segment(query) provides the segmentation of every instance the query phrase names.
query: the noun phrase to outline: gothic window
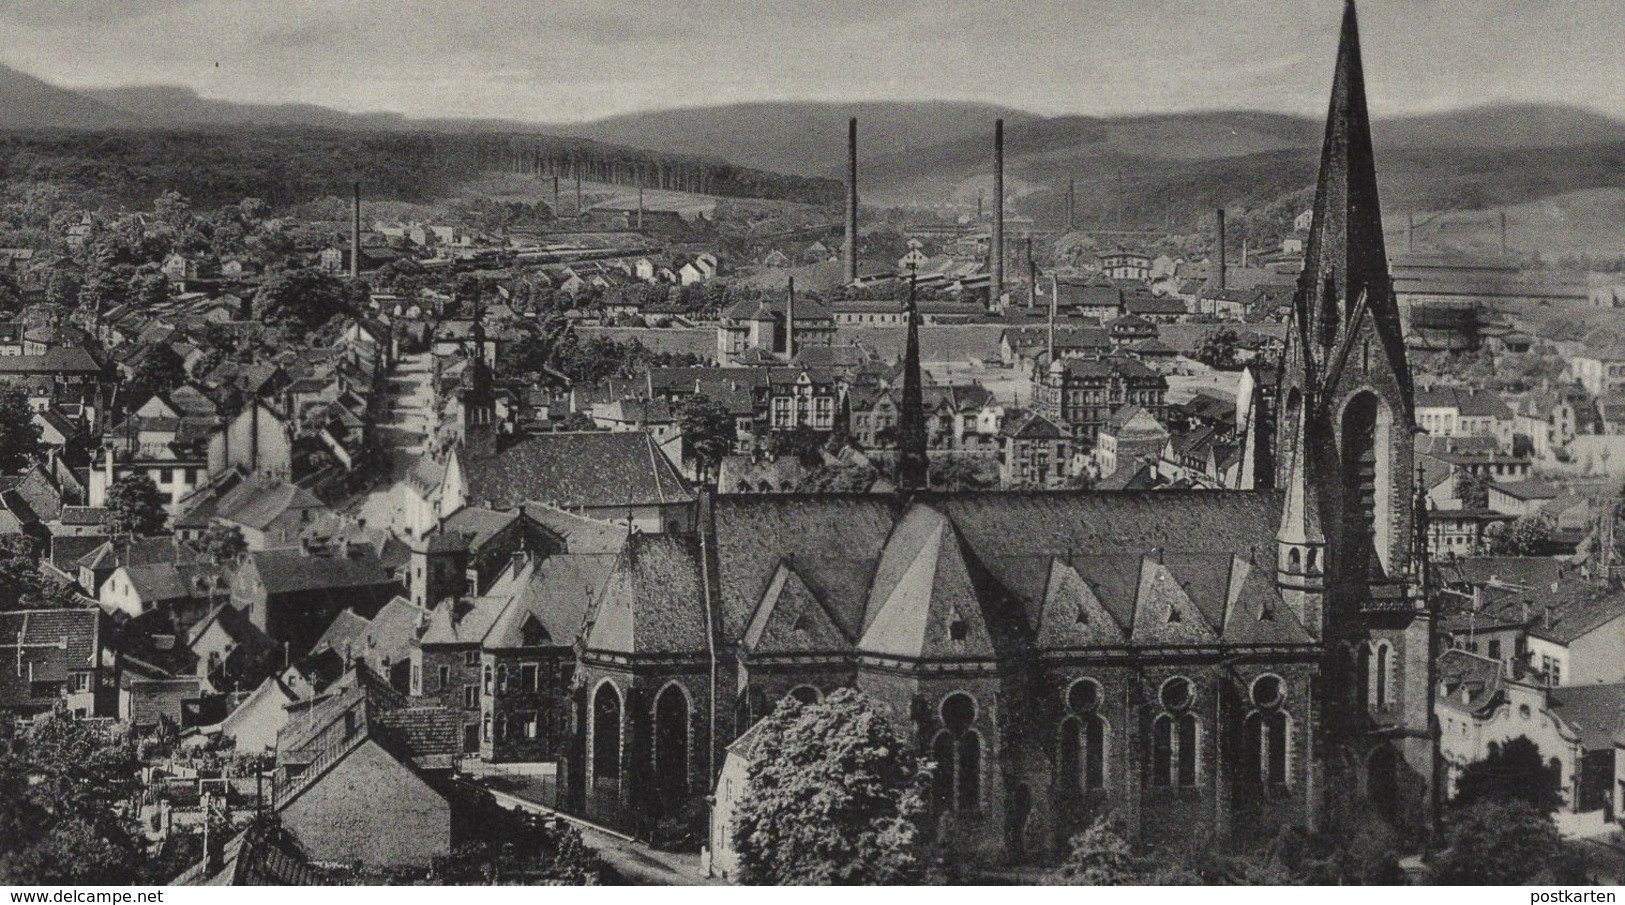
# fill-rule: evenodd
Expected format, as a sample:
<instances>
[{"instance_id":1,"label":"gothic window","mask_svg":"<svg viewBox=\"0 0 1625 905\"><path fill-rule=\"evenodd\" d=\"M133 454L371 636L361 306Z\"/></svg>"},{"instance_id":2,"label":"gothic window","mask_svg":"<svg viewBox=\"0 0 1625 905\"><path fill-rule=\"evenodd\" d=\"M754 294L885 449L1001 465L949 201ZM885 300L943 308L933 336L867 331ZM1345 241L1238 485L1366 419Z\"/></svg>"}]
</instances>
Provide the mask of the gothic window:
<instances>
[{"instance_id":1,"label":"gothic window","mask_svg":"<svg viewBox=\"0 0 1625 905\"><path fill-rule=\"evenodd\" d=\"M498 665L496 675L496 689L498 693L502 693L507 690L508 680L508 671L506 665Z\"/></svg>"},{"instance_id":2,"label":"gothic window","mask_svg":"<svg viewBox=\"0 0 1625 905\"><path fill-rule=\"evenodd\" d=\"M621 702L617 691L611 683L605 682L596 692L593 703L592 744L592 760L595 779L619 779L620 771Z\"/></svg>"},{"instance_id":3,"label":"gothic window","mask_svg":"<svg viewBox=\"0 0 1625 905\"><path fill-rule=\"evenodd\" d=\"M1105 788L1105 752L1108 734L1105 720L1097 713L1101 697L1099 685L1092 679L1080 679L1069 688L1066 695L1067 716L1062 721L1060 733L1060 749L1061 781L1064 790L1072 792L1101 790Z\"/></svg>"},{"instance_id":4,"label":"gothic window","mask_svg":"<svg viewBox=\"0 0 1625 905\"><path fill-rule=\"evenodd\" d=\"M1196 786L1200 736L1197 717L1189 711L1194 699L1194 690L1188 679L1177 677L1165 681L1159 690L1158 699L1164 711L1153 720L1152 785L1189 787Z\"/></svg>"},{"instance_id":5,"label":"gothic window","mask_svg":"<svg viewBox=\"0 0 1625 905\"><path fill-rule=\"evenodd\" d=\"M1250 691L1251 702L1256 709L1247 716L1244 724L1245 746L1245 777L1263 786L1285 786L1288 782L1289 718L1282 709L1285 698L1284 687L1280 679L1272 675L1264 675L1255 680Z\"/></svg>"},{"instance_id":6,"label":"gothic window","mask_svg":"<svg viewBox=\"0 0 1625 905\"><path fill-rule=\"evenodd\" d=\"M1301 569L1301 556L1298 547L1291 547L1288 552L1288 572L1294 574L1299 573Z\"/></svg>"},{"instance_id":7,"label":"gothic window","mask_svg":"<svg viewBox=\"0 0 1625 905\"><path fill-rule=\"evenodd\" d=\"M667 804L680 803L689 793L689 703L686 695L678 685L670 684L665 687L657 698L655 709L655 771L662 799Z\"/></svg>"},{"instance_id":8,"label":"gothic window","mask_svg":"<svg viewBox=\"0 0 1625 905\"><path fill-rule=\"evenodd\" d=\"M1377 396L1365 391L1356 396L1345 410L1342 422L1342 446L1344 522L1348 568L1350 577L1376 576L1381 574L1381 562L1376 553L1385 547L1378 534L1385 521L1383 510L1385 503L1380 472L1385 469L1379 457L1382 412Z\"/></svg>"},{"instance_id":9,"label":"gothic window","mask_svg":"<svg viewBox=\"0 0 1625 905\"><path fill-rule=\"evenodd\" d=\"M483 693L488 694L492 693L493 679L493 668L488 664L483 669Z\"/></svg>"},{"instance_id":10,"label":"gothic window","mask_svg":"<svg viewBox=\"0 0 1625 905\"><path fill-rule=\"evenodd\" d=\"M944 728L933 740L932 750L936 765L934 791L939 804L958 813L973 813L980 810L981 796L981 737L972 727L976 717L976 703L969 695L957 692L948 696L941 705L941 717Z\"/></svg>"},{"instance_id":11,"label":"gothic window","mask_svg":"<svg viewBox=\"0 0 1625 905\"><path fill-rule=\"evenodd\" d=\"M810 685L803 685L793 688L787 695L805 705L812 705L820 702L822 696L820 690Z\"/></svg>"}]
</instances>

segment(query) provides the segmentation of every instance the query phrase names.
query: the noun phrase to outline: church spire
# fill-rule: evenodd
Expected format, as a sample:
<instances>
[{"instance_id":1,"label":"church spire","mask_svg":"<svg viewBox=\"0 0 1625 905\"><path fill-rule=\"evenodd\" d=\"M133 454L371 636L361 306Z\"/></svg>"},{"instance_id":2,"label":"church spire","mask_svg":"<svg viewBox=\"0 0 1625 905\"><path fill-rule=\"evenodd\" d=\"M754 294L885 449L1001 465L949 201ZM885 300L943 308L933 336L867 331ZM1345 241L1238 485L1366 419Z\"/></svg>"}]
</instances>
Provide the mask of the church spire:
<instances>
[{"instance_id":1,"label":"church spire","mask_svg":"<svg viewBox=\"0 0 1625 905\"><path fill-rule=\"evenodd\" d=\"M1313 220L1294 302L1291 341L1299 347L1287 363L1299 371L1300 382L1313 384L1326 378L1335 358L1346 355L1360 328L1359 319L1370 318L1382 350L1402 385L1409 388L1399 313L1388 271L1355 5L1349 0L1345 8L1312 213Z\"/></svg>"},{"instance_id":2,"label":"church spire","mask_svg":"<svg viewBox=\"0 0 1625 905\"><path fill-rule=\"evenodd\" d=\"M927 445L921 372L916 294L917 279L915 269L911 263L907 313L907 334L903 368L903 387L899 418L899 438L895 482L899 490L916 490L926 487L928 472Z\"/></svg>"}]
</instances>

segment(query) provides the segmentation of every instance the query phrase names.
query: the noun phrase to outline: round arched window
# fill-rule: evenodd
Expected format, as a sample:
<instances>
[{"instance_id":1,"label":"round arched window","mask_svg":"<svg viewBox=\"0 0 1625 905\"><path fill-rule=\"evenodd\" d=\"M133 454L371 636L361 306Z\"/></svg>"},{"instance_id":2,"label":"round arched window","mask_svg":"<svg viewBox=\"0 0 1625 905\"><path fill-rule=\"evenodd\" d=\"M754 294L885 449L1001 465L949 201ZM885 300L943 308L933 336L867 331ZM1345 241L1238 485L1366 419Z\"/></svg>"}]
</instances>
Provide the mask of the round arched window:
<instances>
[{"instance_id":1,"label":"round arched window","mask_svg":"<svg viewBox=\"0 0 1625 905\"><path fill-rule=\"evenodd\" d=\"M1067 706L1072 712L1080 715L1094 711L1099 705L1101 698L1101 691L1099 686L1093 679L1079 679L1067 691L1066 700Z\"/></svg>"},{"instance_id":2,"label":"round arched window","mask_svg":"<svg viewBox=\"0 0 1625 905\"><path fill-rule=\"evenodd\" d=\"M962 693L955 693L948 696L941 705L941 714L944 725L954 732L962 732L974 723L976 715L976 704L969 695Z\"/></svg>"},{"instance_id":3,"label":"round arched window","mask_svg":"<svg viewBox=\"0 0 1625 905\"><path fill-rule=\"evenodd\" d=\"M1273 708L1279 706L1284 698L1284 689L1282 681L1279 677L1272 675L1259 676L1253 683L1251 690L1251 698L1254 705L1260 708Z\"/></svg>"},{"instance_id":4,"label":"round arched window","mask_svg":"<svg viewBox=\"0 0 1625 905\"><path fill-rule=\"evenodd\" d=\"M1190 706L1194 697L1194 690L1190 681L1182 677L1177 677L1166 680L1162 685L1159 692L1159 700L1164 708L1171 711L1183 710Z\"/></svg>"}]
</instances>

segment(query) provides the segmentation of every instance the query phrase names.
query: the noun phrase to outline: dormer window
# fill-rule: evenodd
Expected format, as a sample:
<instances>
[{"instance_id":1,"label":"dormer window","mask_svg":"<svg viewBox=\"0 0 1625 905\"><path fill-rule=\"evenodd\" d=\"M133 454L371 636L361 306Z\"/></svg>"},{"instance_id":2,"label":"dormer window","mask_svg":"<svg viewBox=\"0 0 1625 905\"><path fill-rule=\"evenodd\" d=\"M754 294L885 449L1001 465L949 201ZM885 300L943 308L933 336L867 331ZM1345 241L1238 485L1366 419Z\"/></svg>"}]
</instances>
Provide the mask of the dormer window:
<instances>
[{"instance_id":1,"label":"dormer window","mask_svg":"<svg viewBox=\"0 0 1625 905\"><path fill-rule=\"evenodd\" d=\"M965 641L968 635L968 624L964 618L957 616L950 622L949 629L950 639L956 642L961 642Z\"/></svg>"}]
</instances>

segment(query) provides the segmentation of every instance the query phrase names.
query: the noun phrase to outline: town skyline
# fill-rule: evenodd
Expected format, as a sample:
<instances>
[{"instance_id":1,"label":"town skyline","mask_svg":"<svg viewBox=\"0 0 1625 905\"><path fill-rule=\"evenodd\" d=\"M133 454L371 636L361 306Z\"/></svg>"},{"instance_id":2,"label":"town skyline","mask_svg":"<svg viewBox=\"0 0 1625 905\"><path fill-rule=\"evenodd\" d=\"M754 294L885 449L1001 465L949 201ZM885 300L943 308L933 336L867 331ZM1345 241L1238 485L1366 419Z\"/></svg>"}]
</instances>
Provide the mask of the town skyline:
<instances>
[{"instance_id":1,"label":"town skyline","mask_svg":"<svg viewBox=\"0 0 1625 905\"><path fill-rule=\"evenodd\" d=\"M389 113L415 118L504 118L539 125L581 124L619 115L754 102L971 102L1007 106L1045 116L1105 116L1247 109L1314 117L1323 101L1310 86L1322 83L1338 4L1283 8L1253 1L1226 4L1223 16L1196 4L1127 1L1082 7L1049 1L1024 4L1019 17L953 3L918 2L880 12L821 2L768 14L717 3L668 7L567 3L536 12L502 0L451 7L437 0L392 4L387 17L372 3L290 3L225 14L217 0L79 3L69 18L54 4L21 0L0 11L12 39L0 63L71 90L163 85L187 88L206 99L248 104L312 103L349 113ZM1623 29L1609 4L1559 5L1512 0L1478 0L1448 5L1373 3L1365 13L1367 34L1383 65L1371 88L1371 106L1377 118L1429 114L1501 104L1553 104L1625 117L1625 101L1601 99L1571 74L1582 69L1601 82L1625 78L1625 63L1609 53Z\"/></svg>"}]
</instances>

